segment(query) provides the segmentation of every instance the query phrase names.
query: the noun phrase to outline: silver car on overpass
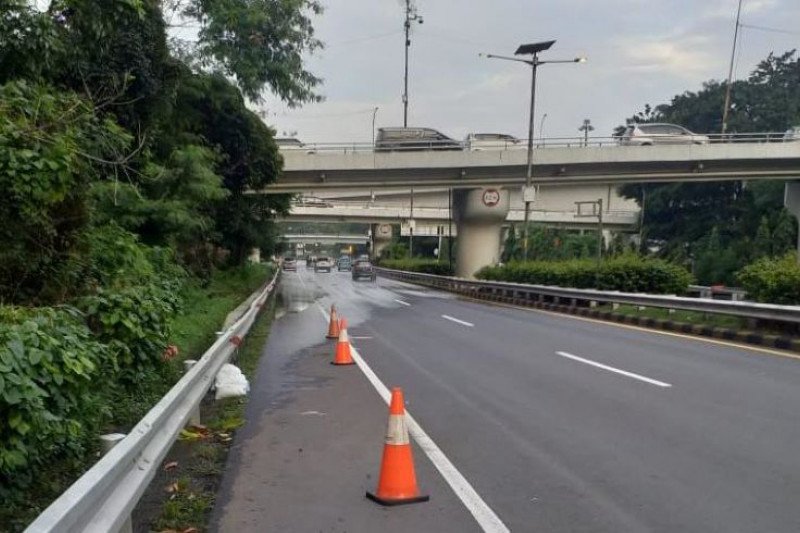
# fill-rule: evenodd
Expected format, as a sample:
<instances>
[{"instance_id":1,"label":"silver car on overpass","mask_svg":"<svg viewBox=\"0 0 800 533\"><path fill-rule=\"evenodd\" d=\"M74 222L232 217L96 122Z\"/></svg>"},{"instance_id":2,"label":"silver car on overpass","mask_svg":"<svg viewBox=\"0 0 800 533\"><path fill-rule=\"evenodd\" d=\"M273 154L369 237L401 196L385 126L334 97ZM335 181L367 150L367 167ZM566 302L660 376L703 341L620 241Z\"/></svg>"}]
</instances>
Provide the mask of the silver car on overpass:
<instances>
[{"instance_id":1,"label":"silver car on overpass","mask_svg":"<svg viewBox=\"0 0 800 533\"><path fill-rule=\"evenodd\" d=\"M658 123L650 123L646 124L629 124L620 138L620 145L631 146L645 146L675 144L686 144L697 145L709 143L709 137L701 134L696 134L681 126L672 124Z\"/></svg>"}]
</instances>

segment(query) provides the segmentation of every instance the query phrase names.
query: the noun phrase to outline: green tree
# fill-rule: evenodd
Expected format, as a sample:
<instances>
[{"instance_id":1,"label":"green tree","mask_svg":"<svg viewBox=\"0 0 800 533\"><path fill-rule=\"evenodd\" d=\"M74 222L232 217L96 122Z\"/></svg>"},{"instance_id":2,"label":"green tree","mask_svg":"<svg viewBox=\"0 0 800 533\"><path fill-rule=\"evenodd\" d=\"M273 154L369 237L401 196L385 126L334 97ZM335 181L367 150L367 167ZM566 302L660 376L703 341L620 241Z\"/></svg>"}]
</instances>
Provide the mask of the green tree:
<instances>
[{"instance_id":1,"label":"green tree","mask_svg":"<svg viewBox=\"0 0 800 533\"><path fill-rule=\"evenodd\" d=\"M700 278L715 277L732 281L733 272L762 253L770 255L780 254L794 245L795 233L791 216L783 208L783 182L728 182L724 183L693 183L626 185L619 190L625 196L641 203L643 188L647 198L643 231L647 239L645 247L658 249L660 255L681 261L693 258L702 264L708 255L702 247L716 227L721 250L727 271L712 275L698 274ZM793 50L782 54L771 54L759 64L747 79L735 82L732 88L732 105L729 120L729 132L781 132L800 121L800 59ZM637 122L667 122L681 124L696 132L720 132L725 83L709 81L698 91L677 95L667 104L648 106L628 120ZM758 250L752 246L760 230L761 236ZM768 227L769 239L765 238Z\"/></svg>"},{"instance_id":2,"label":"green tree","mask_svg":"<svg viewBox=\"0 0 800 533\"><path fill-rule=\"evenodd\" d=\"M315 0L177 0L172 7L182 10L183 14L200 24L199 38L195 51L200 65L214 69L235 80L246 97L259 102L264 88L269 88L292 106L321 99L315 91L322 81L304 68L302 56L321 47L322 43L315 37L310 16L321 14L322 5Z\"/></svg>"}]
</instances>

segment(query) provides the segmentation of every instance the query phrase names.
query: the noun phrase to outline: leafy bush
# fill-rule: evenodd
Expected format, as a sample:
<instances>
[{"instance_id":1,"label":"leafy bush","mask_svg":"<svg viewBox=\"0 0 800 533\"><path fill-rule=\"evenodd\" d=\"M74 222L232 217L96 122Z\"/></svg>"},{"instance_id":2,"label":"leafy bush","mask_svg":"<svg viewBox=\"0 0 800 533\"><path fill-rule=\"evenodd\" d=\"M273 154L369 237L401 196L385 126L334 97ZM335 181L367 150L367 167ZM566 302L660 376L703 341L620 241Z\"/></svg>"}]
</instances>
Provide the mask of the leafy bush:
<instances>
[{"instance_id":1,"label":"leafy bush","mask_svg":"<svg viewBox=\"0 0 800 533\"><path fill-rule=\"evenodd\" d=\"M399 270L449 276L453 274L452 270L450 269L449 264L444 262L440 263L435 260L423 259L384 259L380 261L380 266L385 268Z\"/></svg>"},{"instance_id":2,"label":"leafy bush","mask_svg":"<svg viewBox=\"0 0 800 533\"><path fill-rule=\"evenodd\" d=\"M737 279L741 287L747 291L749 298L762 302L791 305L800 304L800 266L797 262L794 254L789 254L781 258L763 258L739 271L737 275Z\"/></svg>"},{"instance_id":3,"label":"leafy bush","mask_svg":"<svg viewBox=\"0 0 800 533\"><path fill-rule=\"evenodd\" d=\"M693 280L691 274L681 267L661 260L645 259L634 256L625 256L604 261L599 269L594 261L586 260L576 260L557 262L542 261L521 263L514 262L507 265L487 267L480 270L476 276L480 279L579 288L595 288L603 290L617 290L627 292L634 292L679 294L684 292Z\"/></svg>"},{"instance_id":4,"label":"leafy bush","mask_svg":"<svg viewBox=\"0 0 800 533\"><path fill-rule=\"evenodd\" d=\"M14 494L14 490L30 482L33 472L54 457L75 456L83 454L85 444L94 434L105 413L100 396L103 387L97 387L103 376L100 369L109 366L110 352L106 346L96 341L75 310L46 308L27 310L3 307L0 311L0 418L3 422L0 426L0 499L5 500Z\"/></svg>"},{"instance_id":5,"label":"leafy bush","mask_svg":"<svg viewBox=\"0 0 800 533\"><path fill-rule=\"evenodd\" d=\"M115 355L115 371L124 384L133 385L161 364L163 353L169 343L170 323L179 308L179 285L175 282L165 281L160 283L152 282L142 285L115 290L98 289L96 293L83 299L80 306L86 313L87 322L98 340L107 343Z\"/></svg>"}]
</instances>

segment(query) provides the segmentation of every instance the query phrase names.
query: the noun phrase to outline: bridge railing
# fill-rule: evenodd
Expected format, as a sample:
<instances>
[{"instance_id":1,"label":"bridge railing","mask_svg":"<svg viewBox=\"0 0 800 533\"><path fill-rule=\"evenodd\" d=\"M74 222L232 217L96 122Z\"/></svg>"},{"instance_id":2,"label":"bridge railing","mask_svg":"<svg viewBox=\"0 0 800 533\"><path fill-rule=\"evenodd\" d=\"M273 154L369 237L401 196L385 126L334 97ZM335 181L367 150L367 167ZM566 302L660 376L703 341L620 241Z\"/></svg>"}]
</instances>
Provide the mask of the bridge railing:
<instances>
[{"instance_id":1,"label":"bridge railing","mask_svg":"<svg viewBox=\"0 0 800 533\"><path fill-rule=\"evenodd\" d=\"M216 341L165 396L143 417L131 431L45 510L26 528L26 533L54 532L113 532L130 530L130 515L181 431L196 411L219 370L228 360L257 317L259 311L275 288L280 269L276 269L275 277L256 295L243 315L223 332Z\"/></svg>"},{"instance_id":2,"label":"bridge railing","mask_svg":"<svg viewBox=\"0 0 800 533\"><path fill-rule=\"evenodd\" d=\"M489 146L472 146L469 142L456 140L399 142L389 145L358 142L307 143L299 146L280 146L282 152L297 152L311 154L337 153L342 154L367 152L386 153L393 152L436 151L518 151L527 149L527 139L520 139L515 142L507 141L498 141ZM620 146L621 137L615 136L597 136L586 139L582 137L554 137L534 139L534 147L538 149L547 148L578 148L582 147L607 148ZM751 143L778 143L799 141L787 138L785 132L760 132L754 133L705 134L710 144ZM675 136L676 144L683 144L684 136ZM664 136L659 136L663 143Z\"/></svg>"},{"instance_id":3,"label":"bridge railing","mask_svg":"<svg viewBox=\"0 0 800 533\"><path fill-rule=\"evenodd\" d=\"M740 301L731 301L677 296L568 288L552 286L521 284L505 282L474 280L381 268L377 268L378 272L392 278L429 286L467 295L482 297L493 297L522 303L531 302L563 304L574 307L593 307L600 304L623 304L644 307L691 311L732 316L745 319L762 320L792 324L800 324L800 306L790 306Z\"/></svg>"}]
</instances>

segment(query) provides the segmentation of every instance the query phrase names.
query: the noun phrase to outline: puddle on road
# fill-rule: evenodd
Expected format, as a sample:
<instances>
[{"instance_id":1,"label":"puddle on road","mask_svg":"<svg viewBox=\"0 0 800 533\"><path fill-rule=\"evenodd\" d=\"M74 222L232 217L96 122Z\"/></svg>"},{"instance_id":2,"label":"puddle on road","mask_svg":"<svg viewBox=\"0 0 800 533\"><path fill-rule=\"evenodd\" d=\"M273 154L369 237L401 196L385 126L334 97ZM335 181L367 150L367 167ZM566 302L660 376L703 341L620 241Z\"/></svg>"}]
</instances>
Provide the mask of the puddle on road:
<instances>
[{"instance_id":1,"label":"puddle on road","mask_svg":"<svg viewBox=\"0 0 800 533\"><path fill-rule=\"evenodd\" d=\"M279 293L286 313L298 313L303 311L313 304L315 300L325 293L314 283L308 281L304 282L297 276L286 276L281 281L279 288Z\"/></svg>"}]
</instances>

